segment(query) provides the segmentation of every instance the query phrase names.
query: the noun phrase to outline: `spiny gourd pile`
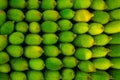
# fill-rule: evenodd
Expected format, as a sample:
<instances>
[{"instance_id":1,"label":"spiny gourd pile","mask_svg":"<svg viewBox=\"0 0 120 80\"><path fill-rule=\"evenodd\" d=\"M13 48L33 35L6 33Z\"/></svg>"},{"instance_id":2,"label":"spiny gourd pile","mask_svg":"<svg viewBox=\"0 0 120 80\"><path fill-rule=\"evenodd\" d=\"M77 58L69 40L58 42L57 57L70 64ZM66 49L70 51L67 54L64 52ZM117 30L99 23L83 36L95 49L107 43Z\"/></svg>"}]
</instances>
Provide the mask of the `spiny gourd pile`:
<instances>
[{"instance_id":1,"label":"spiny gourd pile","mask_svg":"<svg viewBox=\"0 0 120 80\"><path fill-rule=\"evenodd\" d=\"M0 80L120 80L120 0L39 0L0 0Z\"/></svg>"}]
</instances>

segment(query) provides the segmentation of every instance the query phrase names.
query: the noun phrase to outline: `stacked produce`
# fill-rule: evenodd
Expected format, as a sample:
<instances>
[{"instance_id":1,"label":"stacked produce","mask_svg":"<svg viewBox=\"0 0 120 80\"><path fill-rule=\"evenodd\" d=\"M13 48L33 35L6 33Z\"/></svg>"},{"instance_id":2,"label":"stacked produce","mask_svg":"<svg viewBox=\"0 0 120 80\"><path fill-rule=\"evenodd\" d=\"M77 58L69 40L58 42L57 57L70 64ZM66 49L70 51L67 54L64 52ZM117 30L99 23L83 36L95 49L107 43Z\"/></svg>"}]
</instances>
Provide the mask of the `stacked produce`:
<instances>
[{"instance_id":1,"label":"stacked produce","mask_svg":"<svg viewBox=\"0 0 120 80\"><path fill-rule=\"evenodd\" d=\"M120 0L0 0L0 80L120 80L120 22Z\"/></svg>"}]
</instances>

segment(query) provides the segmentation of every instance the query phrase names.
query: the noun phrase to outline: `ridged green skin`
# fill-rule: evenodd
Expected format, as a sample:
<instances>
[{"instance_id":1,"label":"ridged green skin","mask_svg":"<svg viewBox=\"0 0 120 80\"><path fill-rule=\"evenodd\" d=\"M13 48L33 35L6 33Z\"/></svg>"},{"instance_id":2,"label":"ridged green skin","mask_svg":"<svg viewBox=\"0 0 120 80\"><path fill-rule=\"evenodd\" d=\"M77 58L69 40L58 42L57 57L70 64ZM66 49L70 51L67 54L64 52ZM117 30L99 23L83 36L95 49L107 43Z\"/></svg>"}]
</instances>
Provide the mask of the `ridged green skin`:
<instances>
[{"instance_id":1,"label":"ridged green skin","mask_svg":"<svg viewBox=\"0 0 120 80\"><path fill-rule=\"evenodd\" d=\"M30 59L29 62L29 67L34 70L43 70L45 66L44 61L43 60L39 58L34 58L36 59Z\"/></svg>"},{"instance_id":2,"label":"ridged green skin","mask_svg":"<svg viewBox=\"0 0 120 80\"><path fill-rule=\"evenodd\" d=\"M28 0L27 3L27 9L38 9L40 6L40 1L38 0Z\"/></svg>"},{"instance_id":3,"label":"ridged green skin","mask_svg":"<svg viewBox=\"0 0 120 80\"><path fill-rule=\"evenodd\" d=\"M21 22L16 23L15 30L19 32L26 33L28 30L28 24L25 22L21 21Z\"/></svg>"},{"instance_id":4,"label":"ridged green skin","mask_svg":"<svg viewBox=\"0 0 120 80\"><path fill-rule=\"evenodd\" d=\"M81 34L77 36L73 42L74 45L78 47L83 47L88 48L93 46L94 44L94 39L91 35L85 34Z\"/></svg>"},{"instance_id":5,"label":"ridged green skin","mask_svg":"<svg viewBox=\"0 0 120 80\"><path fill-rule=\"evenodd\" d=\"M90 7L92 1L90 0L83 0L85 1L81 0L73 0L74 5L73 6L74 9L85 9Z\"/></svg>"},{"instance_id":6,"label":"ridged green skin","mask_svg":"<svg viewBox=\"0 0 120 80\"><path fill-rule=\"evenodd\" d=\"M43 49L39 46L26 46L25 49L24 56L31 59L32 58L40 58L38 57L42 56L43 52ZM33 55L33 53L34 53L34 54Z\"/></svg>"},{"instance_id":7,"label":"ridged green skin","mask_svg":"<svg viewBox=\"0 0 120 80\"><path fill-rule=\"evenodd\" d=\"M42 15L40 11L36 10L30 10L26 12L25 15L25 20L29 22L36 22L41 20Z\"/></svg>"},{"instance_id":8,"label":"ridged green skin","mask_svg":"<svg viewBox=\"0 0 120 80\"><path fill-rule=\"evenodd\" d=\"M52 45L52 44L56 44L58 40L58 38L56 34L45 34L42 36L43 40L43 44Z\"/></svg>"},{"instance_id":9,"label":"ridged green skin","mask_svg":"<svg viewBox=\"0 0 120 80\"><path fill-rule=\"evenodd\" d=\"M45 61L46 68L50 70L60 70L63 66L63 64L61 60L57 58L53 57L49 57L51 58L47 58Z\"/></svg>"},{"instance_id":10,"label":"ridged green skin","mask_svg":"<svg viewBox=\"0 0 120 80\"><path fill-rule=\"evenodd\" d=\"M11 71L11 68L9 64L7 63L3 64L0 64L0 72L3 73L7 73Z\"/></svg>"},{"instance_id":11,"label":"ridged green skin","mask_svg":"<svg viewBox=\"0 0 120 80\"><path fill-rule=\"evenodd\" d=\"M74 79L75 75L75 73L73 69L65 68L64 70L63 68L61 75L62 73L62 80L70 80Z\"/></svg>"},{"instance_id":12,"label":"ridged green skin","mask_svg":"<svg viewBox=\"0 0 120 80\"><path fill-rule=\"evenodd\" d=\"M9 75L4 73L0 73L0 80L9 80Z\"/></svg>"},{"instance_id":13,"label":"ridged green skin","mask_svg":"<svg viewBox=\"0 0 120 80\"><path fill-rule=\"evenodd\" d=\"M45 10L43 13L43 20L48 21L57 21L60 17L59 13L55 10ZM49 14L49 15L48 16L48 14Z\"/></svg>"},{"instance_id":14,"label":"ridged green skin","mask_svg":"<svg viewBox=\"0 0 120 80\"><path fill-rule=\"evenodd\" d=\"M28 70L26 75L27 75L28 80L44 80L43 73L41 71L29 70ZM33 76L34 76L34 77L33 78Z\"/></svg>"},{"instance_id":15,"label":"ridged green skin","mask_svg":"<svg viewBox=\"0 0 120 80\"><path fill-rule=\"evenodd\" d=\"M78 62L78 61L75 57L71 56L67 56L62 59L62 60L64 67L69 68L73 68L77 66Z\"/></svg>"},{"instance_id":16,"label":"ridged green skin","mask_svg":"<svg viewBox=\"0 0 120 80\"><path fill-rule=\"evenodd\" d=\"M8 45L6 49L8 53L8 54L13 57L19 57L23 55L23 47L19 45L9 45L9 47Z\"/></svg>"},{"instance_id":17,"label":"ridged green skin","mask_svg":"<svg viewBox=\"0 0 120 80\"><path fill-rule=\"evenodd\" d=\"M4 10L5 9L8 7L8 0L0 0L0 9Z\"/></svg>"},{"instance_id":18,"label":"ridged green skin","mask_svg":"<svg viewBox=\"0 0 120 80\"><path fill-rule=\"evenodd\" d=\"M117 58L118 57L114 58L110 58L110 60L112 64L111 68L118 69L120 69L120 61L119 63L120 59L119 57Z\"/></svg>"},{"instance_id":19,"label":"ridged green skin","mask_svg":"<svg viewBox=\"0 0 120 80\"><path fill-rule=\"evenodd\" d=\"M82 80L86 80L90 79L90 75L88 73L81 71L77 71L76 73L75 80L80 80L78 79Z\"/></svg>"},{"instance_id":20,"label":"ridged green skin","mask_svg":"<svg viewBox=\"0 0 120 80\"><path fill-rule=\"evenodd\" d=\"M41 27L39 23L37 22L31 22L29 25L29 31L32 33L39 33L41 31Z\"/></svg>"},{"instance_id":21,"label":"ridged green skin","mask_svg":"<svg viewBox=\"0 0 120 80\"><path fill-rule=\"evenodd\" d=\"M46 70L44 74L45 76L45 80L60 80L61 78L61 73L60 75L59 71L54 70L56 71L50 70Z\"/></svg>"},{"instance_id":22,"label":"ridged green skin","mask_svg":"<svg viewBox=\"0 0 120 80\"><path fill-rule=\"evenodd\" d=\"M5 52L1 51L0 54L0 64L3 64L9 61L10 59L10 58L7 52Z\"/></svg>"},{"instance_id":23,"label":"ridged green skin","mask_svg":"<svg viewBox=\"0 0 120 80\"><path fill-rule=\"evenodd\" d=\"M117 33L109 35L112 37L111 42L110 40L109 44L120 44L120 33Z\"/></svg>"},{"instance_id":24,"label":"ridged green skin","mask_svg":"<svg viewBox=\"0 0 120 80\"><path fill-rule=\"evenodd\" d=\"M26 1L24 0L9 0L9 3L10 7L18 9L24 9L26 6Z\"/></svg>"},{"instance_id":25,"label":"ridged green skin","mask_svg":"<svg viewBox=\"0 0 120 80\"><path fill-rule=\"evenodd\" d=\"M92 21L99 23L104 24L108 23L110 21L110 17L108 13L104 11L98 10L93 12L94 16L92 17Z\"/></svg>"},{"instance_id":26,"label":"ridged green skin","mask_svg":"<svg viewBox=\"0 0 120 80\"><path fill-rule=\"evenodd\" d=\"M7 45L8 44L7 37L6 35L0 35L0 51L4 50L4 49Z\"/></svg>"},{"instance_id":27,"label":"ridged green skin","mask_svg":"<svg viewBox=\"0 0 120 80\"><path fill-rule=\"evenodd\" d=\"M60 32L59 35L59 41L62 42L66 42L67 43L68 42L72 42L75 38L76 36L77 35L70 31L62 31L64 32Z\"/></svg>"},{"instance_id":28,"label":"ridged green skin","mask_svg":"<svg viewBox=\"0 0 120 80\"><path fill-rule=\"evenodd\" d=\"M95 10L105 10L106 8L106 4L104 0L92 0L92 2L90 6L90 8L94 9Z\"/></svg>"},{"instance_id":29,"label":"ridged green skin","mask_svg":"<svg viewBox=\"0 0 120 80\"><path fill-rule=\"evenodd\" d=\"M25 73L21 72L13 71L14 72L10 73L10 79L13 80L26 80L27 78Z\"/></svg>"},{"instance_id":30,"label":"ridged green skin","mask_svg":"<svg viewBox=\"0 0 120 80\"><path fill-rule=\"evenodd\" d=\"M51 57L55 57L59 55L61 51L56 47L58 46L52 45L45 45L47 46L43 46L44 54L46 56Z\"/></svg>"},{"instance_id":31,"label":"ridged green skin","mask_svg":"<svg viewBox=\"0 0 120 80\"><path fill-rule=\"evenodd\" d=\"M5 11L1 10L0 11L0 27L6 20L7 15L6 15Z\"/></svg>"},{"instance_id":32,"label":"ridged green skin","mask_svg":"<svg viewBox=\"0 0 120 80\"><path fill-rule=\"evenodd\" d=\"M113 79L116 80L120 80L120 75L119 77L120 71L120 70L116 69L111 69L109 72Z\"/></svg>"},{"instance_id":33,"label":"ridged green skin","mask_svg":"<svg viewBox=\"0 0 120 80\"><path fill-rule=\"evenodd\" d=\"M57 4L55 0L42 0L41 5L42 10L50 10L55 8L56 4Z\"/></svg>"},{"instance_id":34,"label":"ridged green skin","mask_svg":"<svg viewBox=\"0 0 120 80\"><path fill-rule=\"evenodd\" d=\"M57 25L58 24L52 21L46 21L42 23L41 26L41 30L45 33L54 33L58 30L59 26Z\"/></svg>"},{"instance_id":35,"label":"ridged green skin","mask_svg":"<svg viewBox=\"0 0 120 80\"><path fill-rule=\"evenodd\" d=\"M73 1L69 0L57 0L57 9L60 10L71 8L72 8L73 4Z\"/></svg>"},{"instance_id":36,"label":"ridged green skin","mask_svg":"<svg viewBox=\"0 0 120 80\"><path fill-rule=\"evenodd\" d=\"M118 20L116 21L112 21L106 24L104 30L104 32L108 34L112 34L120 32L120 27L119 27L120 25L120 21Z\"/></svg>"},{"instance_id":37,"label":"ridged green skin","mask_svg":"<svg viewBox=\"0 0 120 80\"><path fill-rule=\"evenodd\" d=\"M22 21L25 17L23 12L21 10L17 9L9 9L7 12L8 19L16 22Z\"/></svg>"},{"instance_id":38,"label":"ridged green skin","mask_svg":"<svg viewBox=\"0 0 120 80\"><path fill-rule=\"evenodd\" d=\"M106 72L105 71L101 71L97 70L97 71L90 74L92 76L90 76L92 80L110 80L110 75Z\"/></svg>"},{"instance_id":39,"label":"ridged green skin","mask_svg":"<svg viewBox=\"0 0 120 80\"><path fill-rule=\"evenodd\" d=\"M22 58L14 58L10 61L11 67L12 69L16 71L23 71L28 70L28 64L26 59Z\"/></svg>"},{"instance_id":40,"label":"ridged green skin","mask_svg":"<svg viewBox=\"0 0 120 80\"><path fill-rule=\"evenodd\" d=\"M24 40L24 34L20 32L13 32L9 37L9 42L12 44L22 44Z\"/></svg>"},{"instance_id":41,"label":"ridged green skin","mask_svg":"<svg viewBox=\"0 0 120 80\"><path fill-rule=\"evenodd\" d=\"M75 47L70 43L60 43L59 46L60 51L61 49L61 54L68 56L73 55L75 51ZM67 48L67 49L66 50L66 48Z\"/></svg>"},{"instance_id":42,"label":"ridged green skin","mask_svg":"<svg viewBox=\"0 0 120 80\"><path fill-rule=\"evenodd\" d=\"M9 21L5 22L1 27L0 30L0 34L5 35L11 34L14 30L14 26L15 26L13 21Z\"/></svg>"},{"instance_id":43,"label":"ridged green skin","mask_svg":"<svg viewBox=\"0 0 120 80\"><path fill-rule=\"evenodd\" d=\"M42 37L40 35L36 34L27 34L25 38L25 43L29 45L40 45L42 41Z\"/></svg>"},{"instance_id":44,"label":"ridged green skin","mask_svg":"<svg viewBox=\"0 0 120 80\"><path fill-rule=\"evenodd\" d=\"M117 9L110 11L109 14L112 20L120 20L120 9Z\"/></svg>"}]
</instances>

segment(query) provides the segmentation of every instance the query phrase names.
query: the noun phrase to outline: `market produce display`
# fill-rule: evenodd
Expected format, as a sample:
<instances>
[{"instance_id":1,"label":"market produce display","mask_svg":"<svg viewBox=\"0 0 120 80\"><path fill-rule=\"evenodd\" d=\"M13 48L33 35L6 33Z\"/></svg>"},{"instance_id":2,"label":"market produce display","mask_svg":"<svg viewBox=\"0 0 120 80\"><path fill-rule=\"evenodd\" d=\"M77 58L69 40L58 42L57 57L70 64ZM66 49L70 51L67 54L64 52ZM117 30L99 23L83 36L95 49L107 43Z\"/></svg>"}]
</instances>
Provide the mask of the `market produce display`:
<instances>
[{"instance_id":1,"label":"market produce display","mask_svg":"<svg viewBox=\"0 0 120 80\"><path fill-rule=\"evenodd\" d=\"M0 80L120 80L120 0L0 0Z\"/></svg>"}]
</instances>

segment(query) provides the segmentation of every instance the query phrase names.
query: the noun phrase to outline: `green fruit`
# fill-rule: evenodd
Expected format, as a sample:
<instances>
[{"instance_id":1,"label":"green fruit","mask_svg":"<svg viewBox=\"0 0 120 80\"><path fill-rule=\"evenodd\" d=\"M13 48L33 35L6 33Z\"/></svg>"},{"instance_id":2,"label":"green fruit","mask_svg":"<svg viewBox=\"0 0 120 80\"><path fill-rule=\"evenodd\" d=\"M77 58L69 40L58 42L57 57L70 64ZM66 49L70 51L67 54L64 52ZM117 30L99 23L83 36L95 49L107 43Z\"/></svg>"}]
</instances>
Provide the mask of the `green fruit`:
<instances>
[{"instance_id":1,"label":"green fruit","mask_svg":"<svg viewBox=\"0 0 120 80\"><path fill-rule=\"evenodd\" d=\"M59 71L55 70L56 71L50 70L46 70L44 76L45 74L45 80L60 80L61 79L61 75L60 75Z\"/></svg>"},{"instance_id":2,"label":"green fruit","mask_svg":"<svg viewBox=\"0 0 120 80\"><path fill-rule=\"evenodd\" d=\"M9 3L10 7L20 9L24 9L26 6L26 1L24 0L10 0Z\"/></svg>"},{"instance_id":3,"label":"green fruit","mask_svg":"<svg viewBox=\"0 0 120 80\"><path fill-rule=\"evenodd\" d=\"M27 76L28 80L44 80L43 73L40 71L29 70L28 72L27 70Z\"/></svg>"},{"instance_id":4,"label":"green fruit","mask_svg":"<svg viewBox=\"0 0 120 80\"><path fill-rule=\"evenodd\" d=\"M74 54L74 56L80 60L88 60L92 58L92 53L90 49L84 48L80 48L76 49L76 50Z\"/></svg>"},{"instance_id":5,"label":"green fruit","mask_svg":"<svg viewBox=\"0 0 120 80\"><path fill-rule=\"evenodd\" d=\"M7 63L3 64L0 64L0 72L5 73L11 72L10 71L11 69L9 64Z\"/></svg>"},{"instance_id":6,"label":"green fruit","mask_svg":"<svg viewBox=\"0 0 120 80\"><path fill-rule=\"evenodd\" d=\"M8 19L16 22L22 21L25 17L23 12L21 10L17 9L9 9L7 12Z\"/></svg>"},{"instance_id":7,"label":"green fruit","mask_svg":"<svg viewBox=\"0 0 120 80\"><path fill-rule=\"evenodd\" d=\"M7 45L8 44L7 37L6 35L0 35L0 51L4 50L4 49Z\"/></svg>"},{"instance_id":8,"label":"green fruit","mask_svg":"<svg viewBox=\"0 0 120 80\"><path fill-rule=\"evenodd\" d=\"M14 22L12 21L8 21L6 22L1 26L0 30L0 34L5 34L6 35L11 34L14 30Z\"/></svg>"},{"instance_id":9,"label":"green fruit","mask_svg":"<svg viewBox=\"0 0 120 80\"><path fill-rule=\"evenodd\" d=\"M75 13L72 9L64 9L60 11L60 14L61 18L66 19L72 19L74 17Z\"/></svg>"},{"instance_id":10,"label":"green fruit","mask_svg":"<svg viewBox=\"0 0 120 80\"><path fill-rule=\"evenodd\" d=\"M66 31L71 29L73 25L72 22L66 19L61 19L63 20L59 20L58 23L60 30L61 31Z\"/></svg>"},{"instance_id":11,"label":"green fruit","mask_svg":"<svg viewBox=\"0 0 120 80\"><path fill-rule=\"evenodd\" d=\"M40 45L42 41L42 39L40 35L38 34L27 34L25 38L25 43L28 45L34 45L32 46L36 45Z\"/></svg>"},{"instance_id":12,"label":"green fruit","mask_svg":"<svg viewBox=\"0 0 120 80\"><path fill-rule=\"evenodd\" d=\"M37 22L31 22L29 25L29 29L30 33L39 33L41 30L40 24Z\"/></svg>"},{"instance_id":13,"label":"green fruit","mask_svg":"<svg viewBox=\"0 0 120 80\"><path fill-rule=\"evenodd\" d=\"M96 69L102 70L106 70L110 68L112 64L110 60L106 58L102 57L104 58L97 58L92 60L94 61L92 61L94 66L95 66Z\"/></svg>"},{"instance_id":14,"label":"green fruit","mask_svg":"<svg viewBox=\"0 0 120 80\"><path fill-rule=\"evenodd\" d=\"M41 26L41 30L45 33L54 33L58 30L58 26L57 23L56 23L52 21L46 21L42 23Z\"/></svg>"},{"instance_id":15,"label":"green fruit","mask_svg":"<svg viewBox=\"0 0 120 80\"><path fill-rule=\"evenodd\" d=\"M85 34L81 34L77 36L73 42L74 45L78 47L84 47L89 48L93 46L94 44L94 39L91 35Z\"/></svg>"},{"instance_id":16,"label":"green fruit","mask_svg":"<svg viewBox=\"0 0 120 80\"><path fill-rule=\"evenodd\" d=\"M61 51L56 47L58 46L52 45L45 45L47 46L43 46L44 54L46 56L51 57L55 57L59 55Z\"/></svg>"},{"instance_id":17,"label":"green fruit","mask_svg":"<svg viewBox=\"0 0 120 80\"><path fill-rule=\"evenodd\" d=\"M91 80L110 80L110 76L107 72L103 71L96 70L98 71L91 73Z\"/></svg>"},{"instance_id":18,"label":"green fruit","mask_svg":"<svg viewBox=\"0 0 120 80\"><path fill-rule=\"evenodd\" d=\"M8 4L8 0L0 0L0 10L3 10L7 8Z\"/></svg>"},{"instance_id":19,"label":"green fruit","mask_svg":"<svg viewBox=\"0 0 120 80\"><path fill-rule=\"evenodd\" d=\"M12 69L16 71L23 71L28 70L28 64L26 59L22 58L12 58L10 62L11 66Z\"/></svg>"},{"instance_id":20,"label":"green fruit","mask_svg":"<svg viewBox=\"0 0 120 80\"><path fill-rule=\"evenodd\" d=\"M108 71L110 72L109 73L112 77L112 79L116 80L120 80L120 75L119 77L120 71L119 69L112 69Z\"/></svg>"},{"instance_id":21,"label":"green fruit","mask_svg":"<svg viewBox=\"0 0 120 80\"><path fill-rule=\"evenodd\" d=\"M27 9L38 9L40 4L40 1L38 0L28 0L27 3Z\"/></svg>"},{"instance_id":22,"label":"green fruit","mask_svg":"<svg viewBox=\"0 0 120 80\"><path fill-rule=\"evenodd\" d=\"M108 54L108 56L113 57L120 57L120 45L110 45L107 47L111 50L110 51Z\"/></svg>"},{"instance_id":23,"label":"green fruit","mask_svg":"<svg viewBox=\"0 0 120 80\"><path fill-rule=\"evenodd\" d=\"M111 10L115 9L120 8L120 0L114 0L114 3L113 0L106 0L107 10Z\"/></svg>"},{"instance_id":24,"label":"green fruit","mask_svg":"<svg viewBox=\"0 0 120 80\"><path fill-rule=\"evenodd\" d=\"M45 10L43 13L43 20L48 21L57 21L60 17L59 13L55 10ZM48 14L49 14L49 15L48 16Z\"/></svg>"},{"instance_id":25,"label":"green fruit","mask_svg":"<svg viewBox=\"0 0 120 80\"><path fill-rule=\"evenodd\" d=\"M89 26L88 34L89 33L91 35L96 35L101 34L104 30L104 26L102 24L98 23L91 23Z\"/></svg>"},{"instance_id":26,"label":"green fruit","mask_svg":"<svg viewBox=\"0 0 120 80\"><path fill-rule=\"evenodd\" d=\"M19 45L9 45L9 47L8 45L6 49L10 56L15 57L19 57L23 55L23 47Z\"/></svg>"},{"instance_id":27,"label":"green fruit","mask_svg":"<svg viewBox=\"0 0 120 80\"><path fill-rule=\"evenodd\" d=\"M120 23L120 21L112 21L108 23L107 23L104 28L104 32L108 34L112 34L120 32L120 27L119 29Z\"/></svg>"},{"instance_id":28,"label":"green fruit","mask_svg":"<svg viewBox=\"0 0 120 80\"><path fill-rule=\"evenodd\" d=\"M62 42L72 42L75 38L76 36L77 35L70 31L63 31L59 33L59 41Z\"/></svg>"},{"instance_id":29,"label":"green fruit","mask_svg":"<svg viewBox=\"0 0 120 80\"><path fill-rule=\"evenodd\" d=\"M0 64L3 64L9 61L10 57L9 57L8 53L1 51L0 54Z\"/></svg>"},{"instance_id":30,"label":"green fruit","mask_svg":"<svg viewBox=\"0 0 120 80\"><path fill-rule=\"evenodd\" d=\"M34 58L36 59L30 59L29 62L29 67L34 70L43 70L45 66L44 61L43 60L39 58Z\"/></svg>"},{"instance_id":31,"label":"green fruit","mask_svg":"<svg viewBox=\"0 0 120 80\"><path fill-rule=\"evenodd\" d=\"M110 60L112 64L111 68L118 69L120 69L120 61L119 63L120 59L119 57L114 57L116 58L110 58Z\"/></svg>"},{"instance_id":32,"label":"green fruit","mask_svg":"<svg viewBox=\"0 0 120 80\"><path fill-rule=\"evenodd\" d=\"M30 10L26 12L25 16L25 20L29 22L36 22L41 20L42 15L40 11L36 10Z\"/></svg>"},{"instance_id":33,"label":"green fruit","mask_svg":"<svg viewBox=\"0 0 120 80\"><path fill-rule=\"evenodd\" d=\"M103 33L101 34L95 35L93 36L95 43L95 45L99 46L103 46L109 43L109 42L112 38L109 36Z\"/></svg>"},{"instance_id":34,"label":"green fruit","mask_svg":"<svg viewBox=\"0 0 120 80\"><path fill-rule=\"evenodd\" d=\"M90 21L90 20L93 16L94 15L87 10L83 10L85 9L81 10L77 10L73 18L74 21L79 22L86 22Z\"/></svg>"},{"instance_id":35,"label":"green fruit","mask_svg":"<svg viewBox=\"0 0 120 80\"><path fill-rule=\"evenodd\" d=\"M120 9L115 9L117 10L113 10L109 12L109 14L112 20L120 20Z\"/></svg>"},{"instance_id":36,"label":"green fruit","mask_svg":"<svg viewBox=\"0 0 120 80\"><path fill-rule=\"evenodd\" d=\"M90 79L90 75L88 73L81 71L77 71L75 78L75 80L86 80Z\"/></svg>"},{"instance_id":37,"label":"green fruit","mask_svg":"<svg viewBox=\"0 0 120 80\"><path fill-rule=\"evenodd\" d=\"M24 40L24 34L20 32L13 32L9 37L9 42L12 44L22 44Z\"/></svg>"},{"instance_id":38,"label":"green fruit","mask_svg":"<svg viewBox=\"0 0 120 80\"><path fill-rule=\"evenodd\" d=\"M95 10L105 10L106 8L106 4L104 0L92 0L92 2L90 6L90 8L94 9Z\"/></svg>"},{"instance_id":39,"label":"green fruit","mask_svg":"<svg viewBox=\"0 0 120 80\"><path fill-rule=\"evenodd\" d=\"M17 24L16 22L15 30L19 32L26 33L28 30L28 24L25 22L18 22Z\"/></svg>"},{"instance_id":40,"label":"green fruit","mask_svg":"<svg viewBox=\"0 0 120 80\"><path fill-rule=\"evenodd\" d=\"M84 9L89 8L91 4L91 0L83 0L85 1L81 0L73 0L74 3L73 8L76 9Z\"/></svg>"},{"instance_id":41,"label":"green fruit","mask_svg":"<svg viewBox=\"0 0 120 80\"><path fill-rule=\"evenodd\" d=\"M107 48L100 46L95 46L91 48L92 54L93 59L94 58L103 57L105 57L108 53L109 52L111 51Z\"/></svg>"},{"instance_id":42,"label":"green fruit","mask_svg":"<svg viewBox=\"0 0 120 80\"><path fill-rule=\"evenodd\" d=\"M88 23L82 22L78 22L80 23L75 23L73 26L72 31L77 34L81 34L86 33L89 29Z\"/></svg>"},{"instance_id":43,"label":"green fruit","mask_svg":"<svg viewBox=\"0 0 120 80\"><path fill-rule=\"evenodd\" d=\"M9 80L9 75L4 73L0 73L0 80Z\"/></svg>"},{"instance_id":44,"label":"green fruit","mask_svg":"<svg viewBox=\"0 0 120 80\"><path fill-rule=\"evenodd\" d=\"M120 44L120 33L117 33L109 35L112 37L112 40L110 40L109 44Z\"/></svg>"},{"instance_id":45,"label":"green fruit","mask_svg":"<svg viewBox=\"0 0 120 80\"><path fill-rule=\"evenodd\" d=\"M50 70L60 70L63 66L62 61L60 59L53 57L49 58L48 57L45 61L46 68Z\"/></svg>"},{"instance_id":46,"label":"green fruit","mask_svg":"<svg viewBox=\"0 0 120 80\"><path fill-rule=\"evenodd\" d=\"M44 10L50 10L54 9L56 5L56 1L54 0L42 0L41 5L41 9Z\"/></svg>"},{"instance_id":47,"label":"green fruit","mask_svg":"<svg viewBox=\"0 0 120 80\"><path fill-rule=\"evenodd\" d=\"M28 58L39 58L43 53L43 49L39 46L26 46L25 49L24 56Z\"/></svg>"},{"instance_id":48,"label":"green fruit","mask_svg":"<svg viewBox=\"0 0 120 80\"><path fill-rule=\"evenodd\" d=\"M0 11L0 27L6 20L7 15L6 15L5 11L1 10ZM3 0L0 0L1 1ZM1 5L0 4L0 6L1 6Z\"/></svg>"},{"instance_id":49,"label":"green fruit","mask_svg":"<svg viewBox=\"0 0 120 80\"><path fill-rule=\"evenodd\" d=\"M13 71L15 72L11 72L10 75L10 80L27 80L27 78L25 74L26 73L21 72Z\"/></svg>"},{"instance_id":50,"label":"green fruit","mask_svg":"<svg viewBox=\"0 0 120 80\"><path fill-rule=\"evenodd\" d=\"M73 55L75 51L75 47L70 43L60 43L59 46L60 51L61 49L61 54L68 56ZM66 48L67 48L67 49L66 50Z\"/></svg>"},{"instance_id":51,"label":"green fruit","mask_svg":"<svg viewBox=\"0 0 120 80\"><path fill-rule=\"evenodd\" d=\"M85 61L80 61L78 65L78 67L81 71L88 72L95 72L96 70L92 62L91 62L87 60L83 60Z\"/></svg>"},{"instance_id":52,"label":"green fruit","mask_svg":"<svg viewBox=\"0 0 120 80\"><path fill-rule=\"evenodd\" d=\"M62 60L64 67L69 68L73 68L77 66L78 61L75 57L71 56L67 56L62 59Z\"/></svg>"},{"instance_id":53,"label":"green fruit","mask_svg":"<svg viewBox=\"0 0 120 80\"><path fill-rule=\"evenodd\" d=\"M93 12L94 16L92 17L92 21L103 24L109 23L108 22L110 19L110 17L108 13L104 11L98 10L99 11L95 11Z\"/></svg>"},{"instance_id":54,"label":"green fruit","mask_svg":"<svg viewBox=\"0 0 120 80\"><path fill-rule=\"evenodd\" d=\"M61 75L62 73L62 80L73 80L75 76L75 74L74 70L68 68L64 68L66 69L63 69Z\"/></svg>"},{"instance_id":55,"label":"green fruit","mask_svg":"<svg viewBox=\"0 0 120 80\"><path fill-rule=\"evenodd\" d=\"M58 40L58 38L56 34L43 34L42 39L43 37L43 44L47 44L48 45L52 44L56 44Z\"/></svg>"},{"instance_id":56,"label":"green fruit","mask_svg":"<svg viewBox=\"0 0 120 80\"><path fill-rule=\"evenodd\" d=\"M57 9L60 10L71 8L72 8L73 4L73 1L71 0L57 0Z\"/></svg>"}]
</instances>

